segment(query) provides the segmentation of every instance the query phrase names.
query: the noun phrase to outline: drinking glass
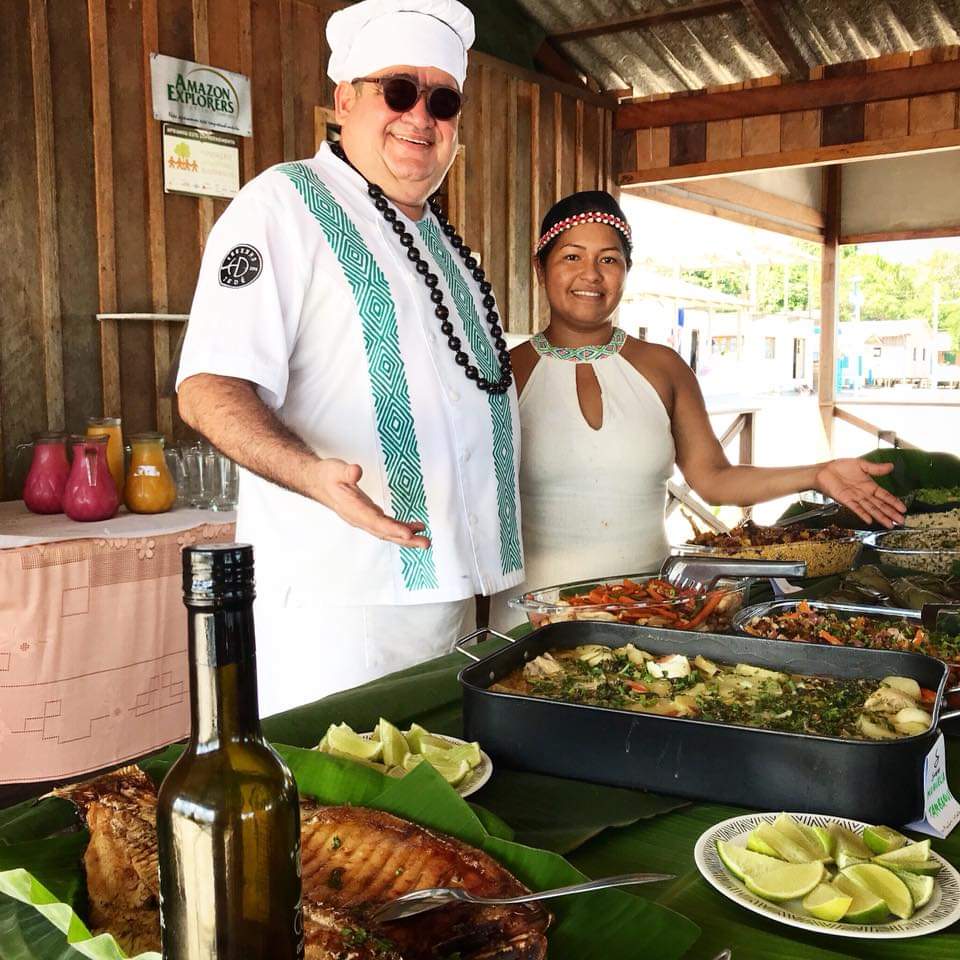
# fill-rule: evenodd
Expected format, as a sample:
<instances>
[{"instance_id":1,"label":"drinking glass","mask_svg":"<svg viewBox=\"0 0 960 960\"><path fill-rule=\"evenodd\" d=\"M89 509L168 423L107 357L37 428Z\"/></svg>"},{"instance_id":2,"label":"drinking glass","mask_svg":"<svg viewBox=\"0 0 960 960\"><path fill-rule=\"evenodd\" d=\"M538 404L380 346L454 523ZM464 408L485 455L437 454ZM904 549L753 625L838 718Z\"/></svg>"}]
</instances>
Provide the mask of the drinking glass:
<instances>
[{"instance_id":1,"label":"drinking glass","mask_svg":"<svg viewBox=\"0 0 960 960\"><path fill-rule=\"evenodd\" d=\"M198 509L210 509L214 494L213 485L213 461L212 448L202 443L196 443L186 448L182 454L186 485L186 494L185 501L192 507Z\"/></svg>"},{"instance_id":2,"label":"drinking glass","mask_svg":"<svg viewBox=\"0 0 960 960\"><path fill-rule=\"evenodd\" d=\"M212 504L213 509L219 511L230 511L236 508L238 500L238 486L239 480L237 464L224 455L218 452L216 466L216 492Z\"/></svg>"}]
</instances>

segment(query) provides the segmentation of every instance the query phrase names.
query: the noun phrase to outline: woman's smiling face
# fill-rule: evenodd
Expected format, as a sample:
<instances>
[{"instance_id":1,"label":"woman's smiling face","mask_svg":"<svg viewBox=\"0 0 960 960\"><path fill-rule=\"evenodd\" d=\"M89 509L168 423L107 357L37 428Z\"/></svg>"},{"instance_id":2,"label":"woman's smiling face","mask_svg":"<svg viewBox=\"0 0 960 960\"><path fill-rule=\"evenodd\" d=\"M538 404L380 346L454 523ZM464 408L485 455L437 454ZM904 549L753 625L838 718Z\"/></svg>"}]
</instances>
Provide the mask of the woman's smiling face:
<instances>
[{"instance_id":1,"label":"woman's smiling face","mask_svg":"<svg viewBox=\"0 0 960 960\"><path fill-rule=\"evenodd\" d=\"M604 327L622 299L628 266L619 232L606 224L588 222L561 232L542 265L537 258L535 265L538 277L545 288L551 311L551 324L559 323L581 332Z\"/></svg>"}]
</instances>

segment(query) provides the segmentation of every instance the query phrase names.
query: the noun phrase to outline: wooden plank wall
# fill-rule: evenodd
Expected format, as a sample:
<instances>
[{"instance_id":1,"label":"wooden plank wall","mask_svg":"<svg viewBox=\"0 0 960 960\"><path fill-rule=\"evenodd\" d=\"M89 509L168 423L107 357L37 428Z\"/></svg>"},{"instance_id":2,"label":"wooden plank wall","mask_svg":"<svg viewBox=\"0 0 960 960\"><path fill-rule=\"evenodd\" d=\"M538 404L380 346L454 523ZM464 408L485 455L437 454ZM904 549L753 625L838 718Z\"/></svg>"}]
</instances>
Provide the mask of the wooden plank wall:
<instances>
[{"instance_id":1,"label":"wooden plank wall","mask_svg":"<svg viewBox=\"0 0 960 960\"><path fill-rule=\"evenodd\" d=\"M324 30L330 13L344 4L325 0L25 0L11 4L0 22L0 164L10 175L0 178L5 256L0 259L0 500L18 496L27 458L16 459L16 445L38 430L82 431L86 416L122 415L126 433L157 429L176 441L187 435L171 400L160 395L181 327L164 321L95 321L97 313L188 313L204 241L225 202L163 193L159 122L153 121L148 54L157 51L243 73L251 77L255 136L240 139L242 181L276 163L313 154L315 106L332 104ZM543 325L544 307L532 282L531 247L542 214L561 195L577 187L612 186L612 103L478 53L472 57L460 137L466 150L465 222L458 225L491 274L508 330L530 331Z\"/></svg>"},{"instance_id":2,"label":"wooden plank wall","mask_svg":"<svg viewBox=\"0 0 960 960\"><path fill-rule=\"evenodd\" d=\"M670 126L615 132L614 137L615 171L620 185L658 182L783 166L842 161L846 159L960 145L960 115L957 91L946 92L897 100L847 104L761 116L674 124ZM815 68L810 73L809 80L856 75L959 59L957 46L888 55L874 59ZM742 83L708 88L707 93L781 84L781 77L771 76ZM643 102L672 96L646 97Z\"/></svg>"}]
</instances>

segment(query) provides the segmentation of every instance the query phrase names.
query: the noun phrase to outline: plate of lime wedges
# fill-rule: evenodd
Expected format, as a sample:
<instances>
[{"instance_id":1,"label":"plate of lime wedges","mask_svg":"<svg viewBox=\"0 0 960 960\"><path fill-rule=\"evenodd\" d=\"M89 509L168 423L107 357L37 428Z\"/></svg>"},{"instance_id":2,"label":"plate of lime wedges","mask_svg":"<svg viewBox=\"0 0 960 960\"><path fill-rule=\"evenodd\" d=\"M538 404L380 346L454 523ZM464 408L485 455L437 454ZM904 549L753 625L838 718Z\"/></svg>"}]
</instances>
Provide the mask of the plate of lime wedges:
<instances>
[{"instance_id":1,"label":"plate of lime wedges","mask_svg":"<svg viewBox=\"0 0 960 960\"><path fill-rule=\"evenodd\" d=\"M416 723L404 731L381 717L374 731L357 733L345 723L331 724L315 749L361 763L388 776L401 777L421 763L429 763L463 798L477 791L489 780L493 770L492 761L477 743L431 732Z\"/></svg>"},{"instance_id":2,"label":"plate of lime wedges","mask_svg":"<svg viewBox=\"0 0 960 960\"><path fill-rule=\"evenodd\" d=\"M694 849L695 862L702 875L715 889L747 909L790 926L837 936L876 939L892 939L916 937L942 930L960 919L960 872L930 848L930 840L915 841L888 827L871 825L853 820L808 814L764 813L729 818L701 834Z\"/></svg>"}]
</instances>

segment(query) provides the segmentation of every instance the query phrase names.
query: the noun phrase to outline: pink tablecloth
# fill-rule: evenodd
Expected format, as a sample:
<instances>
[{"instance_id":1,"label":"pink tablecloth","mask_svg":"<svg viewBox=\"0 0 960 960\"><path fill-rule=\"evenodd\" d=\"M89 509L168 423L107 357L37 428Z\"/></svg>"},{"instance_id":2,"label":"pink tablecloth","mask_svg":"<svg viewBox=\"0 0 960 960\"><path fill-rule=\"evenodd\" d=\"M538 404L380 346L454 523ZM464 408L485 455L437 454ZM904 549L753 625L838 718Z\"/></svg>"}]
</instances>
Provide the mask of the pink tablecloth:
<instances>
[{"instance_id":1,"label":"pink tablecloth","mask_svg":"<svg viewBox=\"0 0 960 960\"><path fill-rule=\"evenodd\" d=\"M186 616L181 597L180 553L184 544L234 539L232 515L200 514L217 522L196 523L196 517L181 518L193 524L189 529L139 536L91 537L0 549L0 783L30 782L74 777L137 756L186 736L189 728Z\"/></svg>"}]
</instances>

